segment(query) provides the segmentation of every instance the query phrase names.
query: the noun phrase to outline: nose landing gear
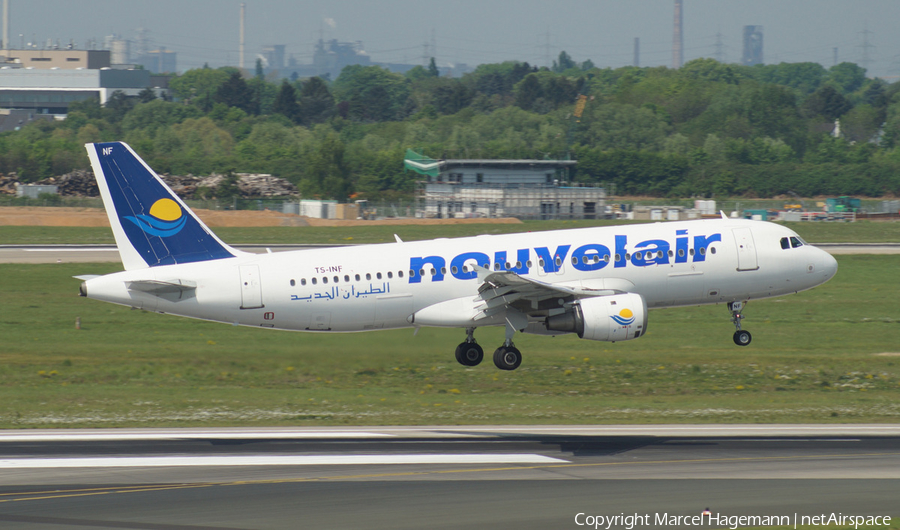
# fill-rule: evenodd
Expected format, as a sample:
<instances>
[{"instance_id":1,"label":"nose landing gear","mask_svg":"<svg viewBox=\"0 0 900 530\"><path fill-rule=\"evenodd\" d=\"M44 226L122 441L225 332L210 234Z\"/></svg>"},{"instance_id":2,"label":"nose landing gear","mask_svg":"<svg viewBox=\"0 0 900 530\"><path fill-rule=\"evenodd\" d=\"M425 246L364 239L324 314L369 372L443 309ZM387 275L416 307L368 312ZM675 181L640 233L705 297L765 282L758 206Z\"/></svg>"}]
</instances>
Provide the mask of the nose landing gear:
<instances>
[{"instance_id":1,"label":"nose landing gear","mask_svg":"<svg viewBox=\"0 0 900 530\"><path fill-rule=\"evenodd\" d=\"M750 344L752 337L748 331L741 329L741 320L744 318L741 312L746 302L733 302L728 303L728 307L732 314L732 318L731 319L735 326L736 330L733 336L734 343L739 346L746 346Z\"/></svg>"}]
</instances>

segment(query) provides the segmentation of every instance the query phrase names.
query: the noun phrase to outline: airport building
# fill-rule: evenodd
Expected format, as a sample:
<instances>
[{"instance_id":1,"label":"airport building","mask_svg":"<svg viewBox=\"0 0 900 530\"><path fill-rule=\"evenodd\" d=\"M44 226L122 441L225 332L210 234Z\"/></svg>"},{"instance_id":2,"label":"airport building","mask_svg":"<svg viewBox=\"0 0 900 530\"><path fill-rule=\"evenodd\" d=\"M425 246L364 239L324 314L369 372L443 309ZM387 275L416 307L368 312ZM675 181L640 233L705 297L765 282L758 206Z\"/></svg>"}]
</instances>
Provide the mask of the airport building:
<instances>
[{"instance_id":1,"label":"airport building","mask_svg":"<svg viewBox=\"0 0 900 530\"><path fill-rule=\"evenodd\" d=\"M65 115L71 103L95 98L103 105L117 90L128 96L136 96L147 88L154 88L158 96L164 93L165 79L151 75L149 70L110 66L110 50L0 50L0 110L13 110L36 114Z\"/></svg>"},{"instance_id":2,"label":"airport building","mask_svg":"<svg viewBox=\"0 0 900 530\"><path fill-rule=\"evenodd\" d=\"M418 182L416 216L430 218L513 217L524 219L593 219L605 216L606 192L603 187L570 184L570 172L578 162L570 160L533 160L529 159L497 160L469 159L433 160L409 150L405 162L405 167L422 175L425 179Z\"/></svg>"}]
</instances>

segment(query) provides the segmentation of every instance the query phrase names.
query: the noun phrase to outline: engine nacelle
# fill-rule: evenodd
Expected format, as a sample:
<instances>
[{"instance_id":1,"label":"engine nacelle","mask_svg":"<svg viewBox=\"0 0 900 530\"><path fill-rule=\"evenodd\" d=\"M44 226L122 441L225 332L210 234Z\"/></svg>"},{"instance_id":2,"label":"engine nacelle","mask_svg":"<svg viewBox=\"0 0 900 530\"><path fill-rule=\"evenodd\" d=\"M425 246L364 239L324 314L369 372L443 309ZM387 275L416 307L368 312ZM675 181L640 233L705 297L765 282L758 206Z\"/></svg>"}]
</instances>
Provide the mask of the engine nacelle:
<instances>
[{"instance_id":1,"label":"engine nacelle","mask_svg":"<svg viewBox=\"0 0 900 530\"><path fill-rule=\"evenodd\" d=\"M626 293L617 295L586 298L575 302L570 310L565 313L548 317L545 321L546 329L552 331L573 332L583 339L602 341L623 341L637 338L646 333L648 317L646 302L641 295L634 293Z\"/></svg>"}]
</instances>

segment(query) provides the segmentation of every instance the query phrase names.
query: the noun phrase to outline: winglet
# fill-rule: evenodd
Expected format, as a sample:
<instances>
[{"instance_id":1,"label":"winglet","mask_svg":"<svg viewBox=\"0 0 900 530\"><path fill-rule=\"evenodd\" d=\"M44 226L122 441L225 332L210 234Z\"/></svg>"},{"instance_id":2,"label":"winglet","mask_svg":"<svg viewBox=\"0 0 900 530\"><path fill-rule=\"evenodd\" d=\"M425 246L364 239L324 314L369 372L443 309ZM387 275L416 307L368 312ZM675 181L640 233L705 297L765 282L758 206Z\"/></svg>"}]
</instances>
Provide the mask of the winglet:
<instances>
[{"instance_id":1,"label":"winglet","mask_svg":"<svg viewBox=\"0 0 900 530\"><path fill-rule=\"evenodd\" d=\"M240 253L217 238L209 229L140 157L124 142L86 144L87 151L110 222L124 267L128 270L183 263L213 260L234 257Z\"/></svg>"},{"instance_id":2,"label":"winglet","mask_svg":"<svg viewBox=\"0 0 900 530\"><path fill-rule=\"evenodd\" d=\"M720 213L723 220L728 220L728 218L725 213L724 210L720 210Z\"/></svg>"}]
</instances>

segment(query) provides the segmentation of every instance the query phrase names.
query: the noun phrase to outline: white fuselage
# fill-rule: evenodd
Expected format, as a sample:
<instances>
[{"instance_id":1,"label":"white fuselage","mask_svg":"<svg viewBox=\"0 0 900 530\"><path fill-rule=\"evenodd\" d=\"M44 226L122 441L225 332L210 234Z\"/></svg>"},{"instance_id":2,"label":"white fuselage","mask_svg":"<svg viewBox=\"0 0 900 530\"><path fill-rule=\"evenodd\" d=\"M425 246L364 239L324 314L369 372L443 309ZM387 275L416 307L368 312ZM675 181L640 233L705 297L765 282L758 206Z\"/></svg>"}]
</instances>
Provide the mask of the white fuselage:
<instances>
[{"instance_id":1,"label":"white fuselage","mask_svg":"<svg viewBox=\"0 0 900 530\"><path fill-rule=\"evenodd\" d=\"M234 324L292 330L348 332L414 326L412 315L435 304L478 294L479 283L473 265L486 265L489 270L505 270L549 284L633 292L643 296L649 308L722 303L778 296L812 288L830 279L836 272L836 261L824 251L805 244L784 248L784 238L799 240L793 231L776 224L756 221L717 219L443 239L260 254L241 254L234 258L131 270L90 279L85 284L88 297L153 311ZM127 288L132 281L191 282L196 288L183 292L153 294Z\"/></svg>"}]
</instances>

